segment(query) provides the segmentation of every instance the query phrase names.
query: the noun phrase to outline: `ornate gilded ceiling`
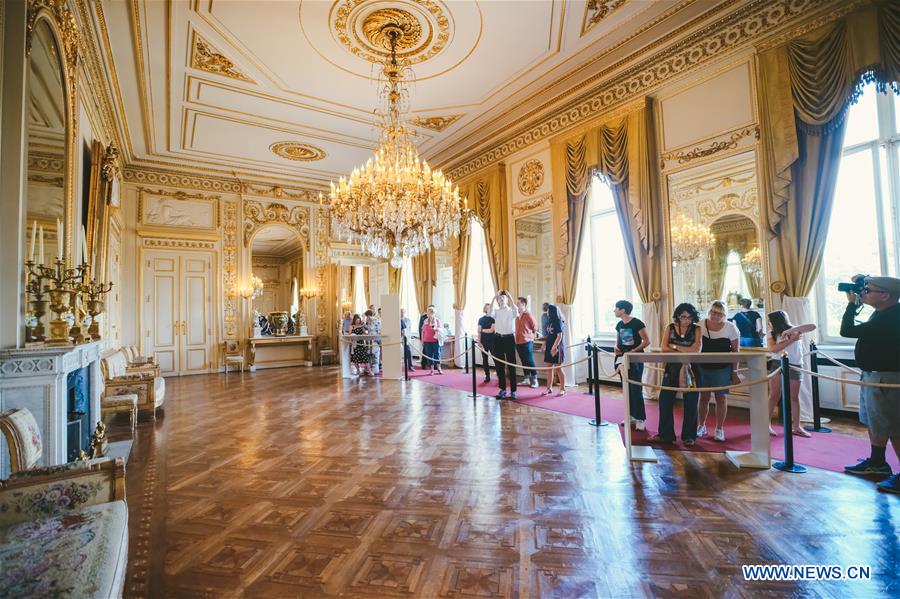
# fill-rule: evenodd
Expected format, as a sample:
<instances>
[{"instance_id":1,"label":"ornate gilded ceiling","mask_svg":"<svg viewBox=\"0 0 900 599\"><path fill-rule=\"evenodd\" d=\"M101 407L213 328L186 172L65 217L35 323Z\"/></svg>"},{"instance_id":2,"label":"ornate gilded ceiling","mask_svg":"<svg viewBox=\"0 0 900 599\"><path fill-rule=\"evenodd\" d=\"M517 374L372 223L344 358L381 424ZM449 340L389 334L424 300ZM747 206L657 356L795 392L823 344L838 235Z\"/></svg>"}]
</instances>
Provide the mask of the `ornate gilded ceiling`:
<instances>
[{"instance_id":1,"label":"ornate gilded ceiling","mask_svg":"<svg viewBox=\"0 0 900 599\"><path fill-rule=\"evenodd\" d=\"M421 154L439 166L454 161L463 151L507 131L523 114L539 113L601 71L618 69L643 53L752 0L613 0L593 2L570 0L106 0L86 4L122 121L127 161L133 165L155 166L320 188L369 158L379 135L373 119L383 87L378 63L386 54L387 24L402 31L398 53L411 80L408 117L420 136Z\"/></svg>"}]
</instances>

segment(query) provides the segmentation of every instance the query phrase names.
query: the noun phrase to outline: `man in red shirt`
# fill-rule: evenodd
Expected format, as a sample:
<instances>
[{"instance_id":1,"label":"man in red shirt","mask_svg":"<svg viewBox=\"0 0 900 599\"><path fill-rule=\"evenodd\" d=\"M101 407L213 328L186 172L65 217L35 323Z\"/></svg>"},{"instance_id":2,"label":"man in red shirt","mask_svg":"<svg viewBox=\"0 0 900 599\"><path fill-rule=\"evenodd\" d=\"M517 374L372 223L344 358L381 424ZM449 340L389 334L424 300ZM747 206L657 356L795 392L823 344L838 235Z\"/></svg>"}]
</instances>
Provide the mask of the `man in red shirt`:
<instances>
[{"instance_id":1,"label":"man in red shirt","mask_svg":"<svg viewBox=\"0 0 900 599\"><path fill-rule=\"evenodd\" d=\"M515 325L515 338L516 348L525 376L522 385L530 385L533 389L538 387L537 373L533 356L533 344L535 336L536 323L527 308L527 300L523 297L518 297L517 304L519 313Z\"/></svg>"}]
</instances>

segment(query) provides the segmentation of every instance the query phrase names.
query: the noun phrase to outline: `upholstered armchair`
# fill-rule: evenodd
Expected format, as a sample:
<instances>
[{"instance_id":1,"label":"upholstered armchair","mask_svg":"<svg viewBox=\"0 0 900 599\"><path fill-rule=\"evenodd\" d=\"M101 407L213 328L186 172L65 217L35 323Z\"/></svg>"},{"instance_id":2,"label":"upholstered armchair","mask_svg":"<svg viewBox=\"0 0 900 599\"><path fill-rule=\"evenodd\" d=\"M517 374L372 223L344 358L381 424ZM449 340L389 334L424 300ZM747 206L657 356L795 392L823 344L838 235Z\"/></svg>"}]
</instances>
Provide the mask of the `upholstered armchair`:
<instances>
[{"instance_id":1,"label":"upholstered armchair","mask_svg":"<svg viewBox=\"0 0 900 599\"><path fill-rule=\"evenodd\" d=\"M165 398L165 380L160 376L156 376L151 372L128 372L126 355L121 349L105 355L101 360L101 368L105 381L105 396L120 396L130 394L138 395L137 408L139 412L150 412L156 419L156 410L163 405Z\"/></svg>"},{"instance_id":2,"label":"upholstered armchair","mask_svg":"<svg viewBox=\"0 0 900 599\"><path fill-rule=\"evenodd\" d=\"M225 373L227 375L229 366L238 366L241 372L243 372L245 363L245 358L243 349L241 345L238 341L230 340L226 340L223 345L224 353L223 352Z\"/></svg>"},{"instance_id":3,"label":"upholstered armchair","mask_svg":"<svg viewBox=\"0 0 900 599\"><path fill-rule=\"evenodd\" d=\"M83 461L43 468L34 468L41 458L42 442L37 423L29 410L23 408L0 414L0 428L9 445L12 474L8 480L0 481L0 596L21 597L121 597L123 591L128 551L128 516L125 501L125 466L122 458Z\"/></svg>"},{"instance_id":4,"label":"upholstered armchair","mask_svg":"<svg viewBox=\"0 0 900 599\"><path fill-rule=\"evenodd\" d=\"M132 346L123 346L119 351L123 352L126 360L126 370L129 373L144 372L150 372L156 377L160 376L160 367L155 362L154 358L140 355L136 347Z\"/></svg>"},{"instance_id":5,"label":"upholstered armchair","mask_svg":"<svg viewBox=\"0 0 900 599\"><path fill-rule=\"evenodd\" d=\"M0 586L2 596L31 597L122 597L128 553L128 516L125 498L123 459L117 458L72 463L17 472L5 481L0 481L0 555L2 559Z\"/></svg>"}]
</instances>

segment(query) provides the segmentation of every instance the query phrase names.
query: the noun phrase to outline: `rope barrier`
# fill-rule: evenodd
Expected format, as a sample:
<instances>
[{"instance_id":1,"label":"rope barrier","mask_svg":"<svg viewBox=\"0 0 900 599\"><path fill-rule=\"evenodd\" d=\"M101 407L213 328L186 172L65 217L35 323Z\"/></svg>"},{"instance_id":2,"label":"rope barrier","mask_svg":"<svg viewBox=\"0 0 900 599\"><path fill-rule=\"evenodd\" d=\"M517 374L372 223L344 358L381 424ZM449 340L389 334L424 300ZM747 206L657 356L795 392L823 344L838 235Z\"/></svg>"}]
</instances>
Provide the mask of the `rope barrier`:
<instances>
[{"instance_id":1,"label":"rope barrier","mask_svg":"<svg viewBox=\"0 0 900 599\"><path fill-rule=\"evenodd\" d=\"M804 358L810 356L816 355L816 354L820 355L835 365L851 372L858 375L862 374L861 370L854 368L842 363L825 352L820 349L816 349L805 353L802 357Z\"/></svg>"},{"instance_id":2,"label":"rope barrier","mask_svg":"<svg viewBox=\"0 0 900 599\"><path fill-rule=\"evenodd\" d=\"M511 366L515 368L522 368L524 367L517 363L512 363L496 357L489 351L483 348L483 347L480 343L476 343L476 345L482 353L487 355L497 363L503 364L507 366ZM531 370L551 370L558 368L572 366L586 361L591 358L587 357L586 358L573 362L565 364L561 364L548 367L530 366L525 366L524 368Z\"/></svg>"},{"instance_id":3,"label":"rope barrier","mask_svg":"<svg viewBox=\"0 0 900 599\"><path fill-rule=\"evenodd\" d=\"M857 381L850 379L843 379L819 373L791 364L790 368L797 371L812 375L812 376L823 379L842 383L860 386L883 388L896 388L900 389L900 384L892 383L877 383L861 381Z\"/></svg>"},{"instance_id":4,"label":"rope barrier","mask_svg":"<svg viewBox=\"0 0 900 599\"><path fill-rule=\"evenodd\" d=\"M766 376L766 377L752 381L747 381L732 385L712 387L679 387L656 385L639 381L635 381L629 378L625 379L627 383L648 387L657 390L665 390L679 392L712 392L751 386L763 383L766 383L781 371L781 367L778 367Z\"/></svg>"}]
</instances>

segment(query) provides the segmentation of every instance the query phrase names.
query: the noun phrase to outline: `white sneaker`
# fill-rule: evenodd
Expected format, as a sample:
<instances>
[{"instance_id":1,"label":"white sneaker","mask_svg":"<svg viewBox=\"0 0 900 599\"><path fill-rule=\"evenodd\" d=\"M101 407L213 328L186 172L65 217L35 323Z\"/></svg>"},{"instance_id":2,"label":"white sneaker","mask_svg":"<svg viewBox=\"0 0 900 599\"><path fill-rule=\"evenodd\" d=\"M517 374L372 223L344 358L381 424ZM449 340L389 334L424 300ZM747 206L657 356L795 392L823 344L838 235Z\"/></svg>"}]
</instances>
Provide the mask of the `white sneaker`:
<instances>
[{"instance_id":1,"label":"white sneaker","mask_svg":"<svg viewBox=\"0 0 900 599\"><path fill-rule=\"evenodd\" d=\"M700 425L697 429L697 437L705 437L707 434L707 427L704 425Z\"/></svg>"},{"instance_id":2,"label":"white sneaker","mask_svg":"<svg viewBox=\"0 0 900 599\"><path fill-rule=\"evenodd\" d=\"M643 420L634 420L635 423L634 427L636 431L645 431L645 421Z\"/></svg>"},{"instance_id":3,"label":"white sneaker","mask_svg":"<svg viewBox=\"0 0 900 599\"><path fill-rule=\"evenodd\" d=\"M714 440L717 441L721 441L719 442L725 441L725 438L724 429L720 428L715 429Z\"/></svg>"},{"instance_id":4,"label":"white sneaker","mask_svg":"<svg viewBox=\"0 0 900 599\"><path fill-rule=\"evenodd\" d=\"M537 388L539 385L538 380L536 377L532 379L530 385L531 388Z\"/></svg>"}]
</instances>

